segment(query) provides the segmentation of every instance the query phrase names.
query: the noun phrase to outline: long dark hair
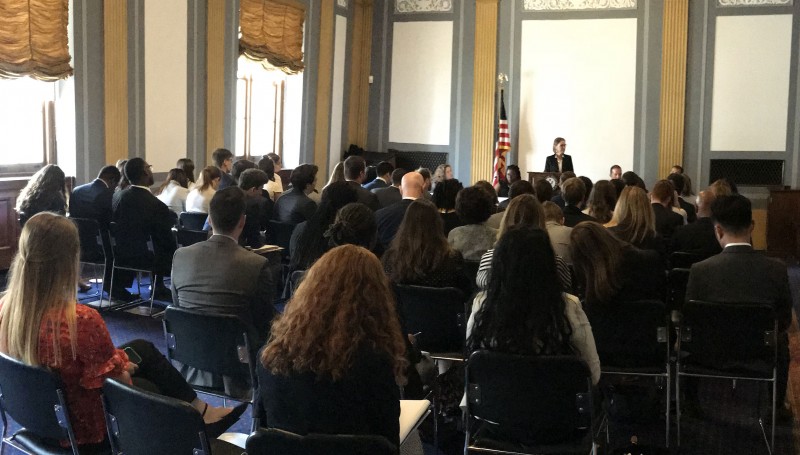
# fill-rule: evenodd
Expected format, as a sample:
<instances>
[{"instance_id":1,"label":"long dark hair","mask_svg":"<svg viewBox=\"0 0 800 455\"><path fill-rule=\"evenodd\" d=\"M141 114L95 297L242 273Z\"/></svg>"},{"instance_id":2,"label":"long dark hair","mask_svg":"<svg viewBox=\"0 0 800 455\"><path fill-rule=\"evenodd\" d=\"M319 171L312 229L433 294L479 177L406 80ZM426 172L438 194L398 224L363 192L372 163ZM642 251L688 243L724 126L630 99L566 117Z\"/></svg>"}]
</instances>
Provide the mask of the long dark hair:
<instances>
[{"instance_id":1,"label":"long dark hair","mask_svg":"<svg viewBox=\"0 0 800 455\"><path fill-rule=\"evenodd\" d=\"M18 196L16 207L17 211L23 212L29 217L41 211L50 210L55 206L54 201L60 200L60 212L65 211L65 175L62 169L56 165L52 164L48 164L34 174Z\"/></svg>"},{"instance_id":2,"label":"long dark hair","mask_svg":"<svg viewBox=\"0 0 800 455\"><path fill-rule=\"evenodd\" d=\"M323 235L334 222L338 210L350 203L357 202L358 194L354 187L343 181L329 185L323 190L320 204L314 214L306 223L305 229L300 234L297 240L298 246L291 258L291 267L295 270L304 270L308 268L328 250L328 240Z\"/></svg>"},{"instance_id":3,"label":"long dark hair","mask_svg":"<svg viewBox=\"0 0 800 455\"><path fill-rule=\"evenodd\" d=\"M444 236L443 221L433 203L423 199L417 199L408 206L402 222L389 248L384 254L382 260L391 280L397 283L412 282L424 279L430 273L438 269L452 252L447 240Z\"/></svg>"},{"instance_id":4,"label":"long dark hair","mask_svg":"<svg viewBox=\"0 0 800 455\"><path fill-rule=\"evenodd\" d=\"M556 271L555 256L547 233L540 229L519 228L509 230L499 241L493 253L492 270L483 304L475 315L473 328L467 344L472 350L486 348L503 352L523 354L572 354L576 351L570 344L571 328L565 316L565 302L561 294L560 282Z\"/></svg>"},{"instance_id":5,"label":"long dark hair","mask_svg":"<svg viewBox=\"0 0 800 455\"><path fill-rule=\"evenodd\" d=\"M585 283L586 300L587 304L609 303L621 287L621 279L619 269L622 262L622 250L626 243L618 239L599 223L586 221L579 223L571 230L569 247L576 276L580 282Z\"/></svg>"},{"instance_id":6,"label":"long dark hair","mask_svg":"<svg viewBox=\"0 0 800 455\"><path fill-rule=\"evenodd\" d=\"M170 170L168 175L165 181L160 186L155 193L156 195L161 194L170 182L174 181L180 186L184 188L188 188L189 180L186 173L183 169L179 168L174 168Z\"/></svg>"}]
</instances>

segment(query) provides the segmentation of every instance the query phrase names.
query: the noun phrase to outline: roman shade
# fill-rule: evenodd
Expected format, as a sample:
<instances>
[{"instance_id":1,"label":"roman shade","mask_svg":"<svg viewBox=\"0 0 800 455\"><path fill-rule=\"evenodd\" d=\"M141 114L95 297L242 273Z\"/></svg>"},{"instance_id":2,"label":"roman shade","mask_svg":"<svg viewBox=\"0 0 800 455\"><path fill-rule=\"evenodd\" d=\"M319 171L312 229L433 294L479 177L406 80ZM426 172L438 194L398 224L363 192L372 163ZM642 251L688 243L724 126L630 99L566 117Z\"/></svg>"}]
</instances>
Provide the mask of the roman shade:
<instances>
[{"instance_id":1,"label":"roman shade","mask_svg":"<svg viewBox=\"0 0 800 455\"><path fill-rule=\"evenodd\" d=\"M258 61L265 61L270 65L288 74L295 74L300 72L304 69L302 48L303 42L303 25L305 14L305 7L299 2L292 0L240 0L240 26L241 30L240 45L240 53L251 59Z\"/></svg>"},{"instance_id":2,"label":"roman shade","mask_svg":"<svg viewBox=\"0 0 800 455\"><path fill-rule=\"evenodd\" d=\"M68 77L73 73L68 46L68 0L2 0L0 4L0 77L13 78L28 76L45 81L52 81Z\"/></svg>"}]
</instances>

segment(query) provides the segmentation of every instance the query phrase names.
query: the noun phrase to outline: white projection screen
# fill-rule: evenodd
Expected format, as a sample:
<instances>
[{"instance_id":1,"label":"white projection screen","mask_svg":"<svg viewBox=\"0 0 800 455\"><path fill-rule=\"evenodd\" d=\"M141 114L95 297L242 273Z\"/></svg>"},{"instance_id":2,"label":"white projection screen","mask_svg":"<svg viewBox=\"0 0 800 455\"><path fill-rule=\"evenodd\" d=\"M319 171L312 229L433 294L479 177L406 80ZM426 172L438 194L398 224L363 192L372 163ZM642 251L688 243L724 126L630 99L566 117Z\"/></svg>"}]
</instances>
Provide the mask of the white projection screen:
<instances>
[{"instance_id":1,"label":"white projection screen","mask_svg":"<svg viewBox=\"0 0 800 455\"><path fill-rule=\"evenodd\" d=\"M567 154L572 156L576 174L588 176L594 181L608 178L608 170L612 164L619 164L625 172L633 166L636 72L637 22L635 18L614 19L558 20L530 20L522 22L521 35L519 138L517 154L521 171L543 171L547 155L551 154L554 137L565 137L567 144Z\"/></svg>"}]
</instances>

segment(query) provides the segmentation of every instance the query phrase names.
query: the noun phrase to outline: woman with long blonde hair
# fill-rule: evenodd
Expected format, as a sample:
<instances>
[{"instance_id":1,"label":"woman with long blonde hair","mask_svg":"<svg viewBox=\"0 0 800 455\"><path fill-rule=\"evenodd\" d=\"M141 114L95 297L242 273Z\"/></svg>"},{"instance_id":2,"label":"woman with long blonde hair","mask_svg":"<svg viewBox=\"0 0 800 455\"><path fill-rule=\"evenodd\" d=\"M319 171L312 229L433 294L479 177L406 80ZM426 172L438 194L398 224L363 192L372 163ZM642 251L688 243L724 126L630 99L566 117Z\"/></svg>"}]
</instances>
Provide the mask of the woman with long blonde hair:
<instances>
[{"instance_id":1,"label":"woman with long blonde hair","mask_svg":"<svg viewBox=\"0 0 800 455\"><path fill-rule=\"evenodd\" d=\"M187 212L194 212L209 213L210 202L218 187L222 176L220 169L214 166L207 166L201 172L193 189L188 193L185 204Z\"/></svg>"},{"instance_id":2,"label":"woman with long blonde hair","mask_svg":"<svg viewBox=\"0 0 800 455\"><path fill-rule=\"evenodd\" d=\"M641 249L652 249L664 254L665 248L663 239L655 230L655 216L649 199L645 191L635 186L627 186L622 192L617 202L611 222L615 225L608 229L619 238Z\"/></svg>"},{"instance_id":3,"label":"woman with long blonde hair","mask_svg":"<svg viewBox=\"0 0 800 455\"><path fill-rule=\"evenodd\" d=\"M209 437L217 437L235 422L247 406L235 409L213 407L202 401L153 344L143 340L135 340L125 345L135 351L141 359L138 364L132 363L125 351L114 347L104 322L96 310L77 304L76 285L79 274L79 241L77 229L71 221L60 215L44 212L30 218L21 232L18 251L9 270L8 288L0 300L0 351L27 364L49 367L63 379L72 425L78 445L106 445L106 425L100 395L103 379L112 378L141 386L190 403L203 415Z\"/></svg>"},{"instance_id":4,"label":"woman with long blonde hair","mask_svg":"<svg viewBox=\"0 0 800 455\"><path fill-rule=\"evenodd\" d=\"M273 322L270 338L260 357L258 368L260 396L257 403L265 409L268 426L302 434L309 432L335 434L369 434L383 436L395 445L399 445L399 386L405 383L406 349L395 307L393 292L377 258L366 249L352 245L343 245L330 250L311 267L281 316Z\"/></svg>"}]
</instances>

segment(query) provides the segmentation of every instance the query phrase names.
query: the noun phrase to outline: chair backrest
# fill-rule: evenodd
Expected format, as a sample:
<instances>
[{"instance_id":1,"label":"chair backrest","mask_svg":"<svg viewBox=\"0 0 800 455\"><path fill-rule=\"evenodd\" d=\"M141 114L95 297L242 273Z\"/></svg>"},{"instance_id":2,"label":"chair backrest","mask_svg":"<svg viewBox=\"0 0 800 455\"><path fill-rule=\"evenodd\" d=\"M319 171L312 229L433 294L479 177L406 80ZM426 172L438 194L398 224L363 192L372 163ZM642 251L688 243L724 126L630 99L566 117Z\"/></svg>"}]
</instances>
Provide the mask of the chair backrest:
<instances>
[{"instance_id":1,"label":"chair backrest","mask_svg":"<svg viewBox=\"0 0 800 455\"><path fill-rule=\"evenodd\" d=\"M202 231L206 220L208 217L208 213L192 212L181 212L179 216L179 227L182 227L186 229L193 230Z\"/></svg>"},{"instance_id":2,"label":"chair backrest","mask_svg":"<svg viewBox=\"0 0 800 455\"><path fill-rule=\"evenodd\" d=\"M668 271L668 299L670 310L679 310L682 308L684 301L690 273L690 268L674 268Z\"/></svg>"},{"instance_id":3,"label":"chair backrest","mask_svg":"<svg viewBox=\"0 0 800 455\"><path fill-rule=\"evenodd\" d=\"M668 360L669 316L664 303L657 300L643 300L628 302L614 302L604 305L586 305L585 310L589 320L602 367L663 367Z\"/></svg>"},{"instance_id":4,"label":"chair backrest","mask_svg":"<svg viewBox=\"0 0 800 455\"><path fill-rule=\"evenodd\" d=\"M197 449L202 450L205 455L210 455L209 445L205 431L205 425L199 412L189 404L180 400L156 394L124 384L112 379L105 379L103 386L103 402L110 439L114 452L129 455L169 454L182 455L192 455Z\"/></svg>"},{"instance_id":5,"label":"chair backrest","mask_svg":"<svg viewBox=\"0 0 800 455\"><path fill-rule=\"evenodd\" d=\"M404 324L404 329L409 333L416 334L417 343L420 349L431 352L458 352L464 350L465 338L465 326L464 321L466 298L461 290L454 288L442 288L406 285L395 285L394 288L397 298L398 311Z\"/></svg>"},{"instance_id":6,"label":"chair backrest","mask_svg":"<svg viewBox=\"0 0 800 455\"><path fill-rule=\"evenodd\" d=\"M670 254L669 258L669 262L670 268L683 268L690 269L692 264L699 262L709 257L709 255L682 251L677 251Z\"/></svg>"},{"instance_id":7,"label":"chair backrest","mask_svg":"<svg viewBox=\"0 0 800 455\"><path fill-rule=\"evenodd\" d=\"M180 227L176 229L176 242L179 247L184 247L207 240L210 232L199 230L192 230Z\"/></svg>"},{"instance_id":8,"label":"chair backrest","mask_svg":"<svg viewBox=\"0 0 800 455\"><path fill-rule=\"evenodd\" d=\"M500 353L482 350L472 353L466 368L468 414L481 420L492 428L492 434L500 439L527 444L545 444L570 440L578 437L590 428L592 419L592 388L589 369L585 362L575 356L528 356Z\"/></svg>"},{"instance_id":9,"label":"chair backrest","mask_svg":"<svg viewBox=\"0 0 800 455\"><path fill-rule=\"evenodd\" d=\"M167 347L167 352L169 360L176 360L186 365L217 374L242 379L254 385L254 356L251 350L247 334L250 329L236 316L207 313L173 306L169 306L165 312L163 325Z\"/></svg>"},{"instance_id":10,"label":"chair backrest","mask_svg":"<svg viewBox=\"0 0 800 455\"><path fill-rule=\"evenodd\" d=\"M480 264L480 261L476 261L464 260L464 267L468 277L469 277L473 286L475 286L475 283L479 268Z\"/></svg>"},{"instance_id":11,"label":"chair backrest","mask_svg":"<svg viewBox=\"0 0 800 455\"><path fill-rule=\"evenodd\" d=\"M246 445L248 455L394 455L398 454L398 449L384 437L375 435L337 435L309 434L304 436L273 428L261 428L248 437Z\"/></svg>"},{"instance_id":12,"label":"chair backrest","mask_svg":"<svg viewBox=\"0 0 800 455\"><path fill-rule=\"evenodd\" d=\"M690 354L681 362L713 369L726 370L732 373L743 373L756 374L771 378L776 359L777 333L777 324L774 307L764 303L723 303L692 300L684 304L681 326L681 351Z\"/></svg>"},{"instance_id":13,"label":"chair backrest","mask_svg":"<svg viewBox=\"0 0 800 455\"><path fill-rule=\"evenodd\" d=\"M288 256L290 244L290 240L296 224L290 223L286 223L275 220L270 220L269 239L273 244L284 248L284 254Z\"/></svg>"},{"instance_id":14,"label":"chair backrest","mask_svg":"<svg viewBox=\"0 0 800 455\"><path fill-rule=\"evenodd\" d=\"M8 413L17 423L38 436L55 440L71 440L73 447L77 447L69 419L69 414L64 393L65 386L56 373L44 368L25 364L4 354L0 353L0 409L4 413Z\"/></svg>"},{"instance_id":15,"label":"chair backrest","mask_svg":"<svg viewBox=\"0 0 800 455\"><path fill-rule=\"evenodd\" d=\"M76 226L78 230L80 243L80 261L87 263L105 263L105 250L104 245L109 245L108 230L101 230L98 222L93 219L69 217Z\"/></svg>"}]
</instances>

